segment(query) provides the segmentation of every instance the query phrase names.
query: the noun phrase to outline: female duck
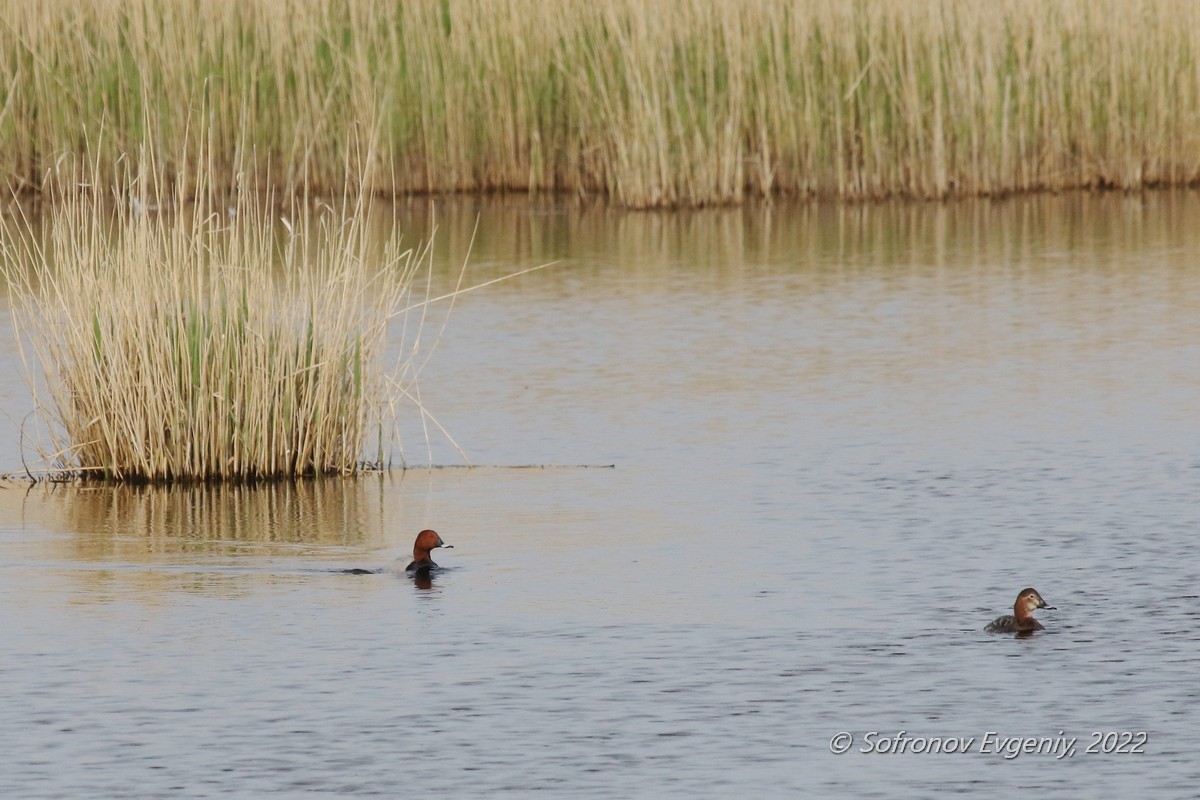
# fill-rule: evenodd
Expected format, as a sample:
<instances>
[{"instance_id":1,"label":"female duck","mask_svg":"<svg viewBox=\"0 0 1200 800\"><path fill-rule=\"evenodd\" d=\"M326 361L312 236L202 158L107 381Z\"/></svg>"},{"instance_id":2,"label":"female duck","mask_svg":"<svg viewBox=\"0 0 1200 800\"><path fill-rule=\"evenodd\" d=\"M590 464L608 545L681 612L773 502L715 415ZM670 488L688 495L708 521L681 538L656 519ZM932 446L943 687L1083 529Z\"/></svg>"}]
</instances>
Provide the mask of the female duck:
<instances>
[{"instance_id":1,"label":"female duck","mask_svg":"<svg viewBox=\"0 0 1200 800\"><path fill-rule=\"evenodd\" d=\"M428 574L431 569L439 567L430 557L431 549L442 548L452 548L452 545L447 545L436 531L427 529L422 531L417 535L414 545L412 562L406 567L406 572L414 574Z\"/></svg>"},{"instance_id":2,"label":"female duck","mask_svg":"<svg viewBox=\"0 0 1200 800\"><path fill-rule=\"evenodd\" d=\"M1037 609L1044 609L1055 610L1053 606L1048 606L1037 590L1033 588L1026 588L1020 592L1014 605L1014 614L1001 616L986 626L984 630L990 633L1025 633L1044 629L1043 625L1033 617L1033 611Z\"/></svg>"}]
</instances>

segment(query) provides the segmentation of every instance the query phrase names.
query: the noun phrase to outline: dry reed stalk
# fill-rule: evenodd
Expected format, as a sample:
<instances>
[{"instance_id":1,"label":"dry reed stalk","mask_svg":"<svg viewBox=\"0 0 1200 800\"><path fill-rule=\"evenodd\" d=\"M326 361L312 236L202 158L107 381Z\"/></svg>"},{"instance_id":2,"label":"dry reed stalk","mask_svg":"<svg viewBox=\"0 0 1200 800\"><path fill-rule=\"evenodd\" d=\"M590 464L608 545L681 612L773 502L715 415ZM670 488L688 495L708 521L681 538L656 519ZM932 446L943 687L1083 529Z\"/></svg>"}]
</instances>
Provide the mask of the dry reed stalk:
<instances>
[{"instance_id":1,"label":"dry reed stalk","mask_svg":"<svg viewBox=\"0 0 1200 800\"><path fill-rule=\"evenodd\" d=\"M170 201L148 160L126 174L115 202L96 187L96 170L63 169L62 184L77 187L54 203L44 237L29 224L5 221L0 232L0 263L14 293L14 319L19 341L28 337L45 371L46 400L39 405L52 441L42 452L62 474L127 481L246 480L356 472L370 431L384 431L391 398L380 358L388 323L414 303L411 290L417 271L428 267L429 248L402 250L394 238L377 253L367 242L370 209L364 194L347 194L341 212L315 218L305 212L286 222L287 234L280 239L255 187L243 180L230 206L188 205L178 193ZM203 158L192 174L175 179L211 196ZM153 203L170 204L157 213Z\"/></svg>"},{"instance_id":2,"label":"dry reed stalk","mask_svg":"<svg viewBox=\"0 0 1200 800\"><path fill-rule=\"evenodd\" d=\"M379 191L557 190L604 193L634 207L740 202L747 194L827 195L858 199L898 195L925 198L1088 187L1133 189L1200 182L1200 5L1188 0L996 0L985 7L948 0L743 0L688 0L667 4L646 0L564 0L549 7L538 0L429 0L383 5L367 0L220 0L184 4L165 0L0 1L0 173L17 186L37 188L63 153L82 153L84 132L108 131L103 164L155 137L168 174L179 168L164 155L207 147L225 184L250 157L285 166L277 181L339 192L346 162L363 130L381 132L380 157L354 178Z\"/></svg>"}]
</instances>

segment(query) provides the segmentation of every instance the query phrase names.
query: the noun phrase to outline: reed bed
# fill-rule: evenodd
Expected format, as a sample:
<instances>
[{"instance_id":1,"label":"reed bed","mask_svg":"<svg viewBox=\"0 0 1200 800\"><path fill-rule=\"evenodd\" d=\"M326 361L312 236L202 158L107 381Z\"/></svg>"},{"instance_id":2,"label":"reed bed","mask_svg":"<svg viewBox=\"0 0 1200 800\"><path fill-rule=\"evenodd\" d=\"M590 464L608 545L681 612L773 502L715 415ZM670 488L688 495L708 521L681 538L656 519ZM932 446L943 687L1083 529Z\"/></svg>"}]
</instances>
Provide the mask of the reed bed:
<instances>
[{"instance_id":1,"label":"reed bed","mask_svg":"<svg viewBox=\"0 0 1200 800\"><path fill-rule=\"evenodd\" d=\"M370 438L382 462L396 398L412 384L411 359L386 370L382 357L388 325L425 302L411 297L414 277L428 266L429 247L402 250L397 239L371 246L366 233L371 216L368 198L354 193L322 214L299 213L277 225L260 188L244 178L225 202L185 203L183 192L169 192L160 172L147 160L126 170L116 193L98 189L96 161L88 169L61 168L60 185L73 187L56 198L42 227L23 218L1 220L0 264L13 292L14 322L28 370L42 365L45 380L34 380L45 437L36 447L51 475L137 482L269 479L359 471ZM215 198L203 158L189 174L175 174L172 184L190 186L201 198Z\"/></svg>"},{"instance_id":2,"label":"reed bed","mask_svg":"<svg viewBox=\"0 0 1200 800\"><path fill-rule=\"evenodd\" d=\"M1200 5L1189 0L999 0L983 5L947 0L680 0L568 0L548 5L536 0L422 0L386 4L365 0L42 0L2 0L0 26L0 173L15 185L36 189L63 153L81 153L85 136L105 129L108 163L154 136L164 153L184 152L199 139L232 181L232 166L249 156L272 163L277 182L340 191L345 157L364 130L381 137L380 159L360 176L370 189L383 192L563 191L605 195L630 208L736 202L776 194L866 199L893 196L931 198L1101 187L1131 190L1200 181Z\"/></svg>"}]
</instances>

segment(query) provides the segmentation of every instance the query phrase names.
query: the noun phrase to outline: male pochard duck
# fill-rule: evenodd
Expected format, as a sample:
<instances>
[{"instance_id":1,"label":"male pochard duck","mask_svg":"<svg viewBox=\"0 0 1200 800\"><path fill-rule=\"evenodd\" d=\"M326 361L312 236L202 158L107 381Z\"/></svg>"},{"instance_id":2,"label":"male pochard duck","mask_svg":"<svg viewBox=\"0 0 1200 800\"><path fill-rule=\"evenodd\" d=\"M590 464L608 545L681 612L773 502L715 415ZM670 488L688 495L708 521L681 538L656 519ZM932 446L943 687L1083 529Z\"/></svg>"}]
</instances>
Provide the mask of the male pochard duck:
<instances>
[{"instance_id":1,"label":"male pochard duck","mask_svg":"<svg viewBox=\"0 0 1200 800\"><path fill-rule=\"evenodd\" d=\"M452 548L452 545L447 545L436 531L429 529L421 531L417 536L414 543L412 562L405 568L406 572L418 574L427 573L433 568L439 567L430 557L431 550L438 548Z\"/></svg>"}]
</instances>

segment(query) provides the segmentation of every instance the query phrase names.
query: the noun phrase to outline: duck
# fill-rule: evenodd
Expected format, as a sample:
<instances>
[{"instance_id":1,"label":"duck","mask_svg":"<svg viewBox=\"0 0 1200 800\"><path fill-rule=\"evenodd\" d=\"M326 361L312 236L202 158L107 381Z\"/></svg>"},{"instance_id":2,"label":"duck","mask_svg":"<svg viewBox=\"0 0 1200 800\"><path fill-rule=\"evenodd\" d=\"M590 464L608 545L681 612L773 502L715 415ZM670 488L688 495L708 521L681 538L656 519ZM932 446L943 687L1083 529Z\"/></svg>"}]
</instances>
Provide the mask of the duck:
<instances>
[{"instance_id":1,"label":"duck","mask_svg":"<svg viewBox=\"0 0 1200 800\"><path fill-rule=\"evenodd\" d=\"M1045 630L1044 626L1033 616L1033 611L1037 609L1057 610L1053 606L1049 606L1036 589L1030 587L1022 590L1018 595L1014 605L1014 614L999 617L987 625L984 630L989 633L1028 633L1038 630Z\"/></svg>"},{"instance_id":2,"label":"duck","mask_svg":"<svg viewBox=\"0 0 1200 800\"><path fill-rule=\"evenodd\" d=\"M437 532L430 529L425 529L418 534L414 542L412 561L403 570L406 574L427 578L432 570L440 567L430 558L430 552L436 548L454 548L445 543ZM382 569L368 569L358 568L337 570L337 572L360 575L387 573L397 574L401 572L400 565L404 563L402 559L398 559L390 565Z\"/></svg>"},{"instance_id":3,"label":"duck","mask_svg":"<svg viewBox=\"0 0 1200 800\"><path fill-rule=\"evenodd\" d=\"M454 545L447 545L436 531L429 529L424 529L416 537L413 549L413 560L405 567L406 572L414 574L428 574L431 569L438 568L437 564L430 559L430 554L433 549L440 548L452 549Z\"/></svg>"}]
</instances>

